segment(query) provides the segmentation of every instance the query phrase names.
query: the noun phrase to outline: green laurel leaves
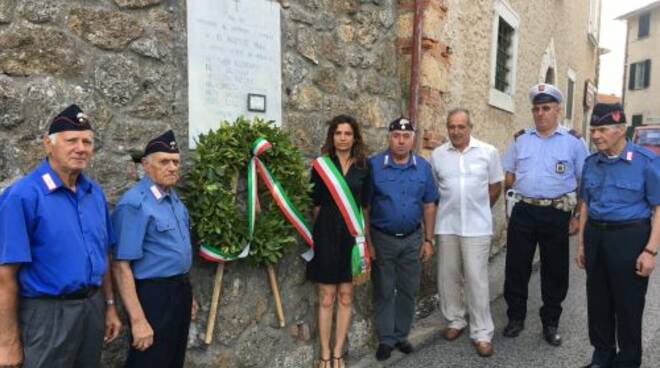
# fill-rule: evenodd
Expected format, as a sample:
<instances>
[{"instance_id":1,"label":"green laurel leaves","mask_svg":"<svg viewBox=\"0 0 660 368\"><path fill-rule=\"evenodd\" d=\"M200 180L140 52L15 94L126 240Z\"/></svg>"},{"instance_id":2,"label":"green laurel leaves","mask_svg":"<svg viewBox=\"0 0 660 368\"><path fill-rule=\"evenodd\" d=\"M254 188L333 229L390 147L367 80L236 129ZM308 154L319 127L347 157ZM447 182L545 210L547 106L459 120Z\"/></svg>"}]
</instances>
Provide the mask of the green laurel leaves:
<instances>
[{"instance_id":1,"label":"green laurel leaves","mask_svg":"<svg viewBox=\"0 0 660 368\"><path fill-rule=\"evenodd\" d=\"M272 149L259 156L280 183L293 203L301 213L307 214L311 203L309 192L311 187L308 177L310 167L298 149L291 143L287 133L270 122L255 118L252 122L240 116L234 123L222 122L219 129L200 135L196 150L192 154L193 164L186 177L184 190L186 202L191 216L193 233L197 241L215 247L225 253L234 254L240 252L247 243L248 229L246 207L246 174L253 141L259 137L267 139L272 145ZM288 248L297 245L296 232L273 201L268 191L260 180L259 197L261 211L258 215L248 261L255 264L276 264ZM235 193L232 186L236 186Z\"/></svg>"}]
</instances>

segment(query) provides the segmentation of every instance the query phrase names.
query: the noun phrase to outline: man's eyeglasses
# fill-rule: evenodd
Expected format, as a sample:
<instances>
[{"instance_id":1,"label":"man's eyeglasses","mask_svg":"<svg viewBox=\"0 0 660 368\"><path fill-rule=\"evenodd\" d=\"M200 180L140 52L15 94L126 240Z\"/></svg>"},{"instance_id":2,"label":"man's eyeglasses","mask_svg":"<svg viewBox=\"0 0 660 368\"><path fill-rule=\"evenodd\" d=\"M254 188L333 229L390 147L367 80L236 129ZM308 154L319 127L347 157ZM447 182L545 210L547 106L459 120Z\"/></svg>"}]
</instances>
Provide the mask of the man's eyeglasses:
<instances>
[{"instance_id":1,"label":"man's eyeglasses","mask_svg":"<svg viewBox=\"0 0 660 368\"><path fill-rule=\"evenodd\" d=\"M532 113L537 113L541 111L546 112L547 112L551 111L553 107L551 106L545 105L543 106L535 106L531 108Z\"/></svg>"}]
</instances>

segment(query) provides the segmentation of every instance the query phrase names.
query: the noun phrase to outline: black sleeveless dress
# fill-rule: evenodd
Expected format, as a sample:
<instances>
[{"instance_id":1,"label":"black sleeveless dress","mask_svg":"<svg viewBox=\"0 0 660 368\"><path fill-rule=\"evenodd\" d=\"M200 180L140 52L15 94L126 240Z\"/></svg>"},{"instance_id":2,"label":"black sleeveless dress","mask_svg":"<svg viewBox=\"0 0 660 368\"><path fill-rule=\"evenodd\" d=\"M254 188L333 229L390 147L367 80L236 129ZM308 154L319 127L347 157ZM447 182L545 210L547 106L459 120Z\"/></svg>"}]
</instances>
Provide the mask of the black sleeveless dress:
<instances>
[{"instance_id":1,"label":"black sleeveless dress","mask_svg":"<svg viewBox=\"0 0 660 368\"><path fill-rule=\"evenodd\" d=\"M307 265L306 275L308 280L315 282L327 284L338 284L352 281L351 264L351 254L352 248L355 244L355 238L350 235L346 224L326 185L316 171L312 168L311 181L313 185L312 200L315 207L319 206L320 210L313 227L313 238L315 246L315 256ZM372 194L371 170L367 160L362 168L353 163L344 177L357 203L364 208L369 206ZM333 156L332 160L341 172L341 167L337 157Z\"/></svg>"}]
</instances>

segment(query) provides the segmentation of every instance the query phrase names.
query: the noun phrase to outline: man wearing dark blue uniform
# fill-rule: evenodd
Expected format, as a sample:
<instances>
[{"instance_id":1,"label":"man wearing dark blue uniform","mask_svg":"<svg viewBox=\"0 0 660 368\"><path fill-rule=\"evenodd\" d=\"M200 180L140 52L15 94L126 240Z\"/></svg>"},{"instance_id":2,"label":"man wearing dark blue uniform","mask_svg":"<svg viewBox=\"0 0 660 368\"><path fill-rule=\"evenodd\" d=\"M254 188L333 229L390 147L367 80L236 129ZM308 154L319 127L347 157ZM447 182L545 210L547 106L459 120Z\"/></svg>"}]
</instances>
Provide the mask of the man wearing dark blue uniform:
<instances>
[{"instance_id":1,"label":"man wearing dark blue uniform","mask_svg":"<svg viewBox=\"0 0 660 368\"><path fill-rule=\"evenodd\" d=\"M660 244L660 158L650 151L633 143L625 142L626 120L620 104L597 104L594 108L591 121L591 138L599 152L588 157L585 164L579 198L587 205L580 210L580 229L576 262L587 274L588 323L590 340L594 348L592 363L586 366L594 368L613 367L640 367L642 352L641 328L646 293L650 274L655 269L657 252Z\"/></svg>"},{"instance_id":2,"label":"man wearing dark blue uniform","mask_svg":"<svg viewBox=\"0 0 660 368\"><path fill-rule=\"evenodd\" d=\"M0 366L42 367L46 368L99 367L104 339L110 341L117 337L121 326L114 303L108 264L108 253L114 240L106 199L100 186L82 173L92 158L94 141L91 125L86 115L75 105L71 105L53 119L44 140L47 157L37 168L5 190L0 198Z\"/></svg>"},{"instance_id":3,"label":"man wearing dark blue uniform","mask_svg":"<svg viewBox=\"0 0 660 368\"><path fill-rule=\"evenodd\" d=\"M413 346L408 342L407 337L414 317L416 296L420 281L421 267L420 259L427 262L434 253L433 241L435 216L438 197L438 192L430 164L421 157L412 152L415 130L411 122L403 117L392 122L389 127L389 150L369 158L372 169L373 191L370 214L370 235L373 248L371 253L375 258L372 270L376 330L379 338L379 346L375 357L379 360L387 360L395 347L407 355L413 351Z\"/></svg>"},{"instance_id":4,"label":"man wearing dark blue uniform","mask_svg":"<svg viewBox=\"0 0 660 368\"><path fill-rule=\"evenodd\" d=\"M528 284L537 243L539 244L541 265L541 286L543 305L540 311L544 339L553 346L561 345L561 338L558 332L559 321L562 310L561 304L566 296L569 283L569 229L577 230L578 220L570 215L576 203L576 192L584 161L588 153L586 146L576 133L558 125L561 108L562 94L555 86L541 83L531 88L530 99L535 128L520 132L502 157L502 166L506 173L505 184L508 198L514 198L517 202L512 210L508 225L504 296L508 306L507 314L510 321L502 333L506 337L517 337L523 329L527 311Z\"/></svg>"},{"instance_id":5,"label":"man wearing dark blue uniform","mask_svg":"<svg viewBox=\"0 0 660 368\"><path fill-rule=\"evenodd\" d=\"M118 239L114 252L113 268L121 296L130 318L131 332L131 345L125 367L136 367L181 368L184 363L190 321L196 309L188 274L192 261L188 211L177 195L174 189L180 174L180 156L174 134L171 130L147 143L142 161L145 175L137 184L122 196L112 216Z\"/></svg>"}]
</instances>

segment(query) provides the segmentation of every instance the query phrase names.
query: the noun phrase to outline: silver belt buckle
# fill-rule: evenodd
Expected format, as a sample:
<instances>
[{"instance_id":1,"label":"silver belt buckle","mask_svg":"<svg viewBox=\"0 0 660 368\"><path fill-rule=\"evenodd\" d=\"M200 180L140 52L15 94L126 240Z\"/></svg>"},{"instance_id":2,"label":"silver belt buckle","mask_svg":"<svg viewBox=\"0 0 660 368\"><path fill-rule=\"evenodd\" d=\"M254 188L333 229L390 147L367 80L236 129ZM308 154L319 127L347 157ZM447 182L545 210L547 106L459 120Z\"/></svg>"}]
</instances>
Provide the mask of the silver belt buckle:
<instances>
[{"instance_id":1,"label":"silver belt buckle","mask_svg":"<svg viewBox=\"0 0 660 368\"><path fill-rule=\"evenodd\" d=\"M398 233L393 235L396 237L402 237L406 234L400 233Z\"/></svg>"}]
</instances>

